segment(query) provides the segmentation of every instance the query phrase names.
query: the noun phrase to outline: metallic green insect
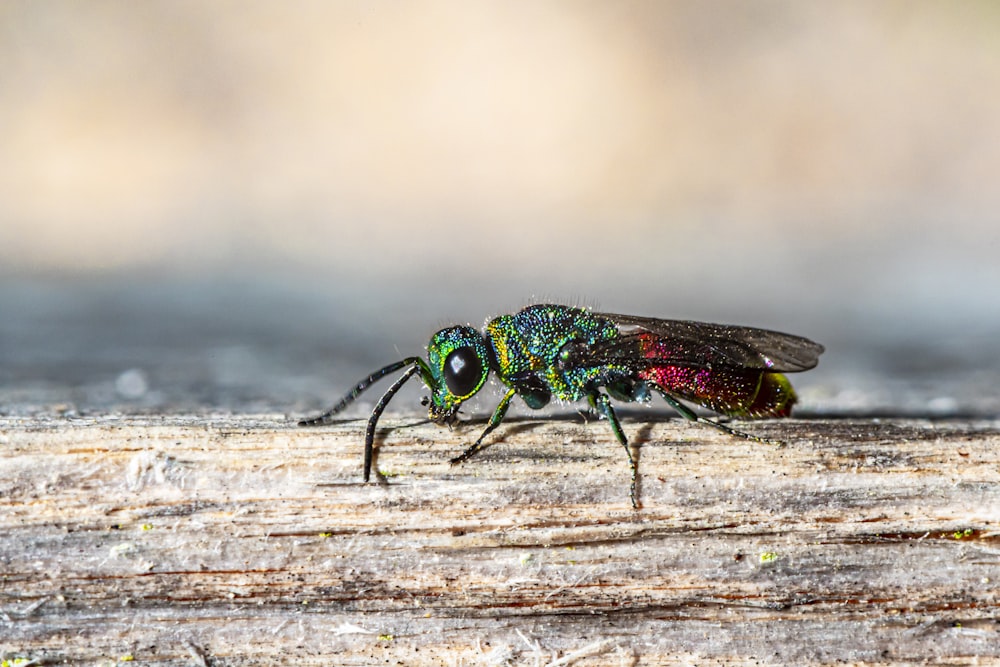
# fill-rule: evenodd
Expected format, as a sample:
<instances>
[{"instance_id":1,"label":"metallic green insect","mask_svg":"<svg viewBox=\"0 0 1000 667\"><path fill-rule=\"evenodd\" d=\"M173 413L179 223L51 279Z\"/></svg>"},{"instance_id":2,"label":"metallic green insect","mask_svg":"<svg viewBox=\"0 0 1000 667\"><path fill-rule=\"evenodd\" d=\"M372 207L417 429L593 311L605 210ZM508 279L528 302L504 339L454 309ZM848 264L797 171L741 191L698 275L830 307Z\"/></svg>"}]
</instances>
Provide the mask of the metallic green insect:
<instances>
[{"instance_id":1,"label":"metallic green insect","mask_svg":"<svg viewBox=\"0 0 1000 667\"><path fill-rule=\"evenodd\" d=\"M370 480L376 424L391 399L408 380L418 373L432 394L425 401L430 419L439 424L453 424L461 404L476 394L484 385L492 370L507 389L478 440L450 462L462 463L484 447L486 437L502 422L512 399L518 395L531 409L540 409L554 399L567 402L584 400L609 422L617 439L626 451L631 470L630 498L637 509L636 465L611 399L627 402L648 401L653 390L684 417L750 440L762 439L699 416L681 401L691 402L726 416L742 418L787 417L797 398L784 373L813 369L824 347L806 338L763 329L602 313L559 305L533 305L511 315L502 315L490 321L483 332L459 324L434 333L427 348L427 360L412 356L387 366L364 378L326 414L299 422L304 426L328 423L374 383L390 373L407 368L376 403L367 425L364 460L364 481Z\"/></svg>"}]
</instances>

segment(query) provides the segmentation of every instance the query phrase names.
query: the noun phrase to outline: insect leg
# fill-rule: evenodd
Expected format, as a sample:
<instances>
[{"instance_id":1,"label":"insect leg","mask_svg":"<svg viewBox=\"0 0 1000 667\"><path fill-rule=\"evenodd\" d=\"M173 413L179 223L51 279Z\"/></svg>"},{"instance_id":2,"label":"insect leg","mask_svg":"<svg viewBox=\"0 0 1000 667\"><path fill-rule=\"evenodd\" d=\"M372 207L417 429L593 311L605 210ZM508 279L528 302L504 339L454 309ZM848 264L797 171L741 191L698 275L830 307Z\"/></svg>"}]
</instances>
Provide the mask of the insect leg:
<instances>
[{"instance_id":1,"label":"insect leg","mask_svg":"<svg viewBox=\"0 0 1000 667\"><path fill-rule=\"evenodd\" d=\"M502 421L508 409L510 401L516 393L516 389L510 389L504 396L495 410L487 426L475 443L458 456L450 460L451 465L458 464L468 459L479 451L484 448L483 442L487 435L493 431Z\"/></svg>"},{"instance_id":2,"label":"insect leg","mask_svg":"<svg viewBox=\"0 0 1000 667\"><path fill-rule=\"evenodd\" d=\"M596 392L588 397L589 403L607 418L616 437L625 450L627 455L631 473L630 490L630 498L634 509L639 509L636 492L637 486L637 467L626 436L611 403L608 395Z\"/></svg>"},{"instance_id":3,"label":"insect leg","mask_svg":"<svg viewBox=\"0 0 1000 667\"><path fill-rule=\"evenodd\" d=\"M716 421L699 416L695 412L657 384L650 382L649 384L659 393L669 405L685 418L691 421L707 425L717 429L730 435L761 443L770 444L777 444L772 441L741 431L731 428Z\"/></svg>"},{"instance_id":4,"label":"insect leg","mask_svg":"<svg viewBox=\"0 0 1000 667\"><path fill-rule=\"evenodd\" d=\"M373 455L373 444L377 422L391 399L408 380L421 369L418 365L413 365L389 387L376 404L371 414L366 430L364 460L364 482L369 481Z\"/></svg>"}]
</instances>

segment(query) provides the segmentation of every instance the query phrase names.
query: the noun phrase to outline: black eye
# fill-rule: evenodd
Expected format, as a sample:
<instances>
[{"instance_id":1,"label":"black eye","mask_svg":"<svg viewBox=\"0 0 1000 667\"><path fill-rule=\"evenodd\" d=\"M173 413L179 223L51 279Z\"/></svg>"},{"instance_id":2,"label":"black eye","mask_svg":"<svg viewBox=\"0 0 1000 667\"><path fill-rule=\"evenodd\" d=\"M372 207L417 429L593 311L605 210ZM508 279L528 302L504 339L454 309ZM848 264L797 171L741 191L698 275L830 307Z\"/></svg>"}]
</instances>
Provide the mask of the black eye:
<instances>
[{"instance_id":1,"label":"black eye","mask_svg":"<svg viewBox=\"0 0 1000 667\"><path fill-rule=\"evenodd\" d=\"M482 364L474 348L467 346L457 348L450 353L445 360L444 371L445 382L448 389L453 395L460 397L465 396L473 392L482 379L483 369Z\"/></svg>"}]
</instances>

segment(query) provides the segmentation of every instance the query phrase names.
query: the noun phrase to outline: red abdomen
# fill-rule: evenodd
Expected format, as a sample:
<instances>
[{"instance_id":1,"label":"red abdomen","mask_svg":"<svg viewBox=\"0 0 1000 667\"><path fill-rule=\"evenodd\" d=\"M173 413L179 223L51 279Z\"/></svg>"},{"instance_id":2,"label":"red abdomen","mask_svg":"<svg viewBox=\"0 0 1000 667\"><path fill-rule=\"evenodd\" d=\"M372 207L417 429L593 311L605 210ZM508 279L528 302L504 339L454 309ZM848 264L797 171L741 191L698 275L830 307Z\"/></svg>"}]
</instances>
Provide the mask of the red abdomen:
<instances>
[{"instance_id":1,"label":"red abdomen","mask_svg":"<svg viewBox=\"0 0 1000 667\"><path fill-rule=\"evenodd\" d=\"M728 416L757 418L766 417L788 417L797 398L792 386L784 375L755 369L729 369L723 368L709 369L663 365L650 367L639 372L640 378L658 385L669 394L687 400Z\"/></svg>"}]
</instances>

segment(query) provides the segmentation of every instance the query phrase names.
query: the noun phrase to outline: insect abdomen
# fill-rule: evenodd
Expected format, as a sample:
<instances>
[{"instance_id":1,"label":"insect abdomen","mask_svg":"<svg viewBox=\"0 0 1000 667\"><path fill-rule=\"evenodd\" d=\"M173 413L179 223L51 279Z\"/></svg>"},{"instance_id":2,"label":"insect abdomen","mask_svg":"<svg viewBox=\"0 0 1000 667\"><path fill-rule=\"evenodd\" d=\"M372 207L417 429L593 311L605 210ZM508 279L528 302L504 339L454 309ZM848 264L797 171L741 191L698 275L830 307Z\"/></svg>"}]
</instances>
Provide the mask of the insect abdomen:
<instances>
[{"instance_id":1,"label":"insect abdomen","mask_svg":"<svg viewBox=\"0 0 1000 667\"><path fill-rule=\"evenodd\" d=\"M788 417L797 397L789 381L783 374L750 369L709 369L673 366L653 366L638 373L641 378L654 383L670 394L703 406L722 414L735 417L761 418L768 417Z\"/></svg>"}]
</instances>

